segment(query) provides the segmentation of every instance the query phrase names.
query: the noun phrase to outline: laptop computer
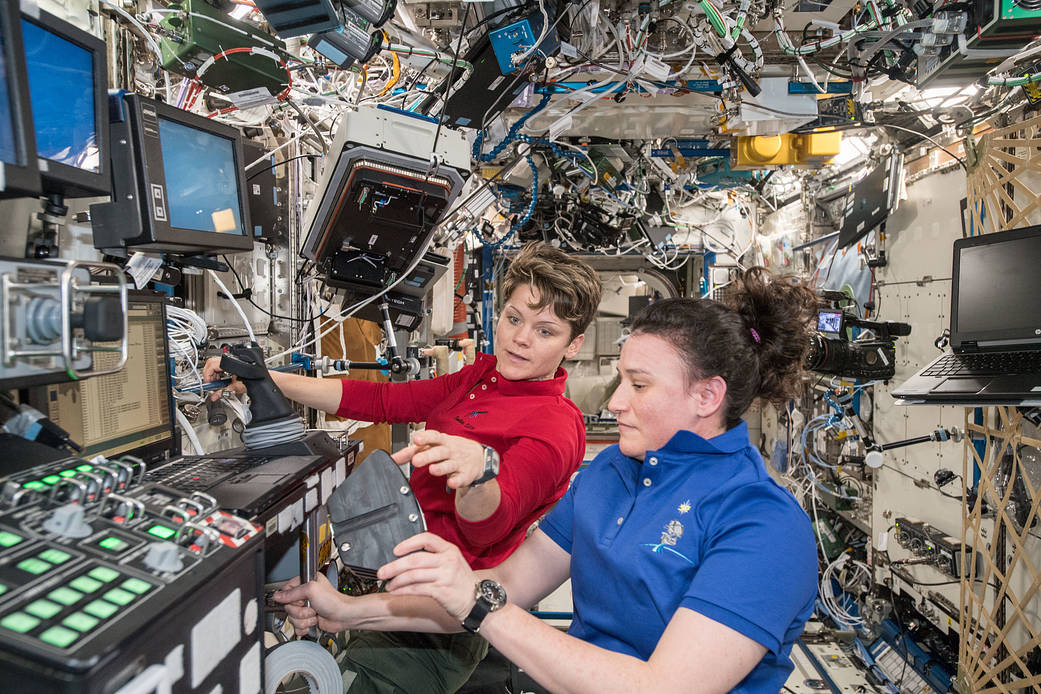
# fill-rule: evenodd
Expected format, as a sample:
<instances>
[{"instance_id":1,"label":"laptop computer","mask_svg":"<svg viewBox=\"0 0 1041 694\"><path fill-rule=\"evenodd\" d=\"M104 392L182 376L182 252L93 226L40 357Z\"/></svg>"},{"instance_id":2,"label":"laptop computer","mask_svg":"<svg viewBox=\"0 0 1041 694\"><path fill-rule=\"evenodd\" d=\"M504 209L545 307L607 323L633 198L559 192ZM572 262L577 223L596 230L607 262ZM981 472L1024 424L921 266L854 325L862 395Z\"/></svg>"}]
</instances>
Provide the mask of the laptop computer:
<instances>
[{"instance_id":1,"label":"laptop computer","mask_svg":"<svg viewBox=\"0 0 1041 694\"><path fill-rule=\"evenodd\" d=\"M990 404L1018 405L1041 404L1041 239L1040 225L955 240L954 247L950 317L950 352L939 357L893 391L892 395L908 404L928 403L972 406Z\"/></svg>"}]
</instances>

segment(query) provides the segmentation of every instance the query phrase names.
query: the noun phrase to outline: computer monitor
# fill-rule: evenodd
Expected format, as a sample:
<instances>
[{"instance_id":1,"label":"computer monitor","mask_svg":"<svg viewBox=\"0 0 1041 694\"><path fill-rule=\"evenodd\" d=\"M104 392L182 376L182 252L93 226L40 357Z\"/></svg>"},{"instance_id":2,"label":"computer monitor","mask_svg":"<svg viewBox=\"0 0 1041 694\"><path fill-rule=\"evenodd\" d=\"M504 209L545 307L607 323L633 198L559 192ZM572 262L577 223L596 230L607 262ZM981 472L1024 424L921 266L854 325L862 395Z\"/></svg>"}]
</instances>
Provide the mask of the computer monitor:
<instances>
[{"instance_id":1,"label":"computer monitor","mask_svg":"<svg viewBox=\"0 0 1041 694\"><path fill-rule=\"evenodd\" d=\"M39 168L44 193L60 195L65 198L108 196L111 190L107 144L107 71L106 46L100 39L40 9L32 14L22 13L21 25Z\"/></svg>"},{"instance_id":2,"label":"computer monitor","mask_svg":"<svg viewBox=\"0 0 1041 694\"><path fill-rule=\"evenodd\" d=\"M18 3L0 1L0 197L35 196L41 192L31 109Z\"/></svg>"},{"instance_id":3,"label":"computer monitor","mask_svg":"<svg viewBox=\"0 0 1041 694\"><path fill-rule=\"evenodd\" d=\"M123 369L115 373L83 380L29 389L29 402L68 432L72 440L84 447L80 456L88 459L96 455L113 456L130 453L150 463L175 453L179 438L175 436L168 359L164 298L159 295L136 295L128 301L128 359ZM95 355L95 361L118 358L118 354L100 353Z\"/></svg>"},{"instance_id":4,"label":"computer monitor","mask_svg":"<svg viewBox=\"0 0 1041 694\"><path fill-rule=\"evenodd\" d=\"M188 255L252 250L253 238L245 180L241 134L234 128L136 94L112 93L110 135L112 141L113 201L90 206L95 247L111 253L123 253L125 248L157 251Z\"/></svg>"}]
</instances>

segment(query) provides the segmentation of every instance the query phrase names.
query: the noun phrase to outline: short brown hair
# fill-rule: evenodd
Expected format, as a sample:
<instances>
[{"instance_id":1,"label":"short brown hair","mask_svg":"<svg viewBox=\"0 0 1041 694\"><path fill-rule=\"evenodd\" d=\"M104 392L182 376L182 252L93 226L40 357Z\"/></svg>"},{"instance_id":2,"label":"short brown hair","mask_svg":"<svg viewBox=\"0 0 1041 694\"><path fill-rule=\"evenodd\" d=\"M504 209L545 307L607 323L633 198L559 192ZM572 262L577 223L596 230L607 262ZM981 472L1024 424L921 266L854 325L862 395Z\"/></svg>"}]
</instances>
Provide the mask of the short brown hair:
<instances>
[{"instance_id":1,"label":"short brown hair","mask_svg":"<svg viewBox=\"0 0 1041 694\"><path fill-rule=\"evenodd\" d=\"M556 315L571 325L571 340L584 332L595 316L601 299L602 287L597 273L586 263L547 243L536 242L527 244L508 266L502 285L503 296L510 297L519 285L526 284L538 290L539 302L528 307L534 310L540 310L551 304Z\"/></svg>"}]
</instances>

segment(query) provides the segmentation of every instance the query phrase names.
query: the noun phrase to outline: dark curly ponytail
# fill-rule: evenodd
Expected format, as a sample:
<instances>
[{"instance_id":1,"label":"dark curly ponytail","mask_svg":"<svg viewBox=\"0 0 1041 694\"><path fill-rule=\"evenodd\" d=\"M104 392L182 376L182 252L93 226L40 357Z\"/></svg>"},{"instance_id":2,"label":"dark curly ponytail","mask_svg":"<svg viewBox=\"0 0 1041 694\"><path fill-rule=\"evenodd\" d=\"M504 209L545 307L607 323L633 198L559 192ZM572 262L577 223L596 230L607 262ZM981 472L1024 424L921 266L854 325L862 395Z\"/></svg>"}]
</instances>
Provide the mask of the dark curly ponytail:
<instances>
[{"instance_id":1,"label":"dark curly ponytail","mask_svg":"<svg viewBox=\"0 0 1041 694\"><path fill-rule=\"evenodd\" d=\"M689 375L694 381L719 375L728 384L724 413L726 428L733 428L757 396L772 402L782 402L793 395L799 381L809 346L809 337L818 306L817 294L794 276L773 277L763 267L750 268L735 282L737 287L727 305L708 299L671 299L655 302L639 313L633 321L632 333L653 334L669 341L687 361Z\"/></svg>"}]
</instances>

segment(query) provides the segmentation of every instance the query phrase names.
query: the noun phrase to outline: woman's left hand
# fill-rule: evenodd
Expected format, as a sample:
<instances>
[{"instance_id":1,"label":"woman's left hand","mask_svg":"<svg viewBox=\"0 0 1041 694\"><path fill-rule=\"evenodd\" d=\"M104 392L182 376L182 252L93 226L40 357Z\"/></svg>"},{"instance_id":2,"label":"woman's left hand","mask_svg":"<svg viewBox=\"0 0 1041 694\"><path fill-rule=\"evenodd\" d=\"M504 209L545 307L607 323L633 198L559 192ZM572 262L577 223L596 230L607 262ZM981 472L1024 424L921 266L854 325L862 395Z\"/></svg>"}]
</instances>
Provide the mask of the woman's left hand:
<instances>
[{"instance_id":1,"label":"woman's left hand","mask_svg":"<svg viewBox=\"0 0 1041 694\"><path fill-rule=\"evenodd\" d=\"M427 467L430 474L447 478L446 483L449 488L456 489L467 487L484 474L484 450L482 445L473 440L432 430L423 430L414 433L411 445L394 453L391 457L400 465L410 461L414 467Z\"/></svg>"},{"instance_id":2,"label":"woman's left hand","mask_svg":"<svg viewBox=\"0 0 1041 694\"><path fill-rule=\"evenodd\" d=\"M460 622L468 616L476 601L475 592L477 578L456 546L434 534L427 532L410 537L397 545L392 551L401 558L384 565L378 570L377 577L387 582L385 588L388 593L404 595L420 595L434 599L447 612Z\"/></svg>"}]
</instances>

